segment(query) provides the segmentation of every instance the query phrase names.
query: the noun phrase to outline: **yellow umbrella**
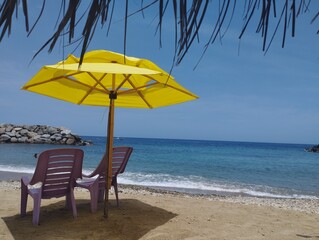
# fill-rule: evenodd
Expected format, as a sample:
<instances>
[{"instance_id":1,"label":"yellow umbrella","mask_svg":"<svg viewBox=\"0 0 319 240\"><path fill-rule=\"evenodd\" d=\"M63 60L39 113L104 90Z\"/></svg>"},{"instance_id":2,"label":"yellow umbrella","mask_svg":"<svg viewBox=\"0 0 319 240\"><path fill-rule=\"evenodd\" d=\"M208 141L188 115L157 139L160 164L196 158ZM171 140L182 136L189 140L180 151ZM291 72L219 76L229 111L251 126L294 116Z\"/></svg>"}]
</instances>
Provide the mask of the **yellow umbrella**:
<instances>
[{"instance_id":1,"label":"yellow umbrella","mask_svg":"<svg viewBox=\"0 0 319 240\"><path fill-rule=\"evenodd\" d=\"M113 139L114 117L114 107L145 108L153 108L176 104L192 100L199 98L177 83L172 76L160 68L152 62L148 60L125 56L121 54L103 50L97 50L88 52L84 55L82 66L79 66L79 59L70 54L67 59L54 65L46 65L29 81L21 89L30 91L76 104L99 106L109 106L108 124L107 131L107 146L108 161L106 173L106 185L104 211L104 216L107 217L108 190L110 187L112 175L112 160Z\"/></svg>"}]
</instances>

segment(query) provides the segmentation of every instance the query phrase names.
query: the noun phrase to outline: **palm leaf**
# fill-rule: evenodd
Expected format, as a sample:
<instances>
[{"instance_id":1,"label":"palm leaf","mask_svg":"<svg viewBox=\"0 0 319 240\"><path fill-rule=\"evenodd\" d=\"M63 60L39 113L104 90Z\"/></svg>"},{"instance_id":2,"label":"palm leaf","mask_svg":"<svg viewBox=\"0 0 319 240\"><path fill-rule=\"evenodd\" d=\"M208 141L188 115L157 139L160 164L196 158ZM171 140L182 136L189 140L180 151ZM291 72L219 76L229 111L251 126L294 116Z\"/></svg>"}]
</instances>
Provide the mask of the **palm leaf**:
<instances>
[{"instance_id":1,"label":"palm leaf","mask_svg":"<svg viewBox=\"0 0 319 240\"><path fill-rule=\"evenodd\" d=\"M175 55L174 60L176 64L179 64L187 53L189 49L194 43L195 38L199 39L200 29L207 13L215 7L214 3L218 2L221 7L218 12L217 20L208 22L213 26L212 33L207 42L203 51L205 53L209 45L214 43L218 36L223 37L222 29L229 27L231 21L226 25L226 18L231 15L230 20L236 9L236 1L226 0L170 0L153 0L147 4L145 0L141 0L141 9L133 13L129 13L129 0L126 0L124 17L125 21L124 30L124 54L126 51L127 33L129 20L130 15L145 11L152 5L158 4L158 22L157 29L159 33L159 44L162 45L162 26L165 20L165 13L169 8L173 12L175 24L174 23L175 35L174 39L175 47ZM243 26L239 33L239 39L241 39L247 30L248 25L252 23L255 15L259 14L259 20L257 26L256 32L262 35L262 50L267 52L273 41L274 37L280 30L280 25L283 21L282 28L282 48L287 38L287 30L290 29L292 38L296 33L296 23L298 16L302 13L309 13L311 0L287 0L283 1L269 0L245 0L245 5L243 15ZM82 3L82 0L62 0L61 7L68 5L63 12L63 16L58 18L58 22L57 27L53 34L40 48L36 55L48 47L50 53L54 48L58 39L66 34L70 45L74 40L79 41L79 36L74 35L76 28L83 27L81 37L81 60L93 37L98 23L100 22L102 26L107 25L107 33L109 33L116 1L114 0L91 0L88 10L81 15L77 14ZM6 34L10 35L13 23L12 19L15 13L18 18L19 5L21 1L24 18L26 32L30 35L37 24L43 13L46 1L44 0L38 17L30 29L29 24L28 9L29 5L27 0L3 0L0 6L0 43ZM314 15L311 21L311 24L318 19L319 13L318 9L313 9ZM79 19L86 19L83 26L78 24ZM281 13L277 20L277 16L278 8ZM274 30L269 29L274 25L276 26ZM229 8L232 3L233 8ZM30 4L35 2L29 1Z\"/></svg>"}]
</instances>

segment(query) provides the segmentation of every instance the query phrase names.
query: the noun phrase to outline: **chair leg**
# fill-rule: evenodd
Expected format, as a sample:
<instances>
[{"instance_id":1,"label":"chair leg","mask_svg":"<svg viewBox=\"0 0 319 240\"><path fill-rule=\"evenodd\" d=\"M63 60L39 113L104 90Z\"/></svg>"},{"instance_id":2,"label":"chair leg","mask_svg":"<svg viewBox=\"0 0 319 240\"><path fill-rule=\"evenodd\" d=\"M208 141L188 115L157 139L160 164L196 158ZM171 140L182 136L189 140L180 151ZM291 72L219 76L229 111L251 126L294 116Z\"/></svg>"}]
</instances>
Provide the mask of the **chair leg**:
<instances>
[{"instance_id":1,"label":"chair leg","mask_svg":"<svg viewBox=\"0 0 319 240\"><path fill-rule=\"evenodd\" d=\"M98 186L99 188L99 183L98 179L90 186L89 191L90 191L91 203L91 212L93 213L97 211L97 207L99 195L99 191Z\"/></svg>"},{"instance_id":2,"label":"chair leg","mask_svg":"<svg viewBox=\"0 0 319 240\"><path fill-rule=\"evenodd\" d=\"M21 182L21 197L20 214L21 216L25 216L26 215L26 211L28 196L28 191L27 186L22 183L22 180Z\"/></svg>"},{"instance_id":3,"label":"chair leg","mask_svg":"<svg viewBox=\"0 0 319 240\"><path fill-rule=\"evenodd\" d=\"M98 202L103 202L104 201L105 191L104 186L103 188L99 188L98 193Z\"/></svg>"},{"instance_id":4,"label":"chair leg","mask_svg":"<svg viewBox=\"0 0 319 240\"><path fill-rule=\"evenodd\" d=\"M71 187L70 193L66 195L66 209L70 210L72 209L74 219L75 218L77 217L77 213L75 200L74 195L74 191Z\"/></svg>"},{"instance_id":5,"label":"chair leg","mask_svg":"<svg viewBox=\"0 0 319 240\"><path fill-rule=\"evenodd\" d=\"M70 194L67 194L65 200L65 205L66 209L71 210L72 206Z\"/></svg>"},{"instance_id":6,"label":"chair leg","mask_svg":"<svg viewBox=\"0 0 319 240\"><path fill-rule=\"evenodd\" d=\"M41 202L41 192L40 192L37 194L33 195L34 204L33 209L33 225L38 225L39 223L40 208Z\"/></svg>"},{"instance_id":7,"label":"chair leg","mask_svg":"<svg viewBox=\"0 0 319 240\"><path fill-rule=\"evenodd\" d=\"M114 186L115 196L116 194L117 207L119 207L119 204L118 191L117 178L113 178L112 182L113 188Z\"/></svg>"},{"instance_id":8,"label":"chair leg","mask_svg":"<svg viewBox=\"0 0 319 240\"><path fill-rule=\"evenodd\" d=\"M73 217L76 218L77 216L77 212L75 200L74 196L74 192L73 188L71 188L69 196L70 203L72 207Z\"/></svg>"}]
</instances>

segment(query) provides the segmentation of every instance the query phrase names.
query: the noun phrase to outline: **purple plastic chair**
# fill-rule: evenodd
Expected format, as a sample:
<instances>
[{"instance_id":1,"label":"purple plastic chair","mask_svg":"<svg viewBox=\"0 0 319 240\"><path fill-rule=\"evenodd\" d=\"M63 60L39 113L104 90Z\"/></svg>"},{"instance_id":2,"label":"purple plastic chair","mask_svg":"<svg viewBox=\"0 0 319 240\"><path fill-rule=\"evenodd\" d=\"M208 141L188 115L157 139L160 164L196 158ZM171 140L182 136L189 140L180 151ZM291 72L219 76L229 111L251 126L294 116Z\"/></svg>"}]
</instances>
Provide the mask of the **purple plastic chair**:
<instances>
[{"instance_id":1,"label":"purple plastic chair","mask_svg":"<svg viewBox=\"0 0 319 240\"><path fill-rule=\"evenodd\" d=\"M26 210L28 195L32 197L34 201L33 212L33 225L38 225L40 212L41 199L59 198L60 197L66 196L66 205L68 208L72 207L74 217L76 217L77 213L73 191L77 178L81 178L82 166L84 153L81 149L69 148L65 148L63 149L57 149L47 150L41 153L39 156L36 168L33 177L30 179L24 175L21 179L21 207L20 212L22 217L26 215ZM29 186L38 184L42 186Z\"/></svg>"},{"instance_id":2,"label":"purple plastic chair","mask_svg":"<svg viewBox=\"0 0 319 240\"><path fill-rule=\"evenodd\" d=\"M89 190L91 199L91 211L96 213L98 202L104 201L105 185L105 173L107 161L105 154L97 167L90 175L86 175L82 174L82 176L87 178L81 179L83 180L78 181L76 186L84 188ZM123 173L125 169L127 163L133 150L133 147L127 147L122 146L122 147L113 147L112 168L112 179L111 184L114 188L115 193L117 202L117 206L119 206L117 179L118 174Z\"/></svg>"}]
</instances>

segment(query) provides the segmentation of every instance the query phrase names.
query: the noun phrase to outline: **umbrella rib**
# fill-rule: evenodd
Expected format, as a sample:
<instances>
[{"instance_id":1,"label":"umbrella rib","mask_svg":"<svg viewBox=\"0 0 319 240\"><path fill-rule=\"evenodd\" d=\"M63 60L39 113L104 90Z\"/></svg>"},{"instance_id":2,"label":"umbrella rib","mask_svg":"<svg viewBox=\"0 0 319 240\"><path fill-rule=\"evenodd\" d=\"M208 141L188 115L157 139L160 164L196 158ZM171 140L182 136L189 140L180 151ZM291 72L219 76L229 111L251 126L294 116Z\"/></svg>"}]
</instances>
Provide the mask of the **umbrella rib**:
<instances>
[{"instance_id":1,"label":"umbrella rib","mask_svg":"<svg viewBox=\"0 0 319 240\"><path fill-rule=\"evenodd\" d=\"M66 78L64 79L68 80L72 82L75 82L74 80L69 78L69 77L77 75L83 73L81 72L75 72L77 73L68 74L70 75L61 76L57 77L42 81L43 82L31 84L27 86L23 87L23 89L27 89L26 90L32 87L40 85L46 83L50 82L55 81L60 78ZM76 81L77 84L79 84L89 88L91 88L91 86L81 82L80 81ZM100 89L96 89L96 90L102 92L106 92ZM110 92L106 89L104 89L108 92L106 93Z\"/></svg>"},{"instance_id":2,"label":"umbrella rib","mask_svg":"<svg viewBox=\"0 0 319 240\"><path fill-rule=\"evenodd\" d=\"M102 80L107 74L106 72L100 80L99 80L94 77L95 76L91 74L93 73L87 72L92 78L93 79L97 82L97 84L101 86L106 92L108 95L110 92L105 86L100 83ZM96 90L98 90L97 88Z\"/></svg>"},{"instance_id":3,"label":"umbrella rib","mask_svg":"<svg viewBox=\"0 0 319 240\"><path fill-rule=\"evenodd\" d=\"M173 86L167 83L164 85L172 88L178 91L193 97L197 99L198 97L195 95L191 93L186 90L181 89Z\"/></svg>"},{"instance_id":4,"label":"umbrella rib","mask_svg":"<svg viewBox=\"0 0 319 240\"><path fill-rule=\"evenodd\" d=\"M57 79L61 78L65 78L72 81L74 80L68 78L68 77L73 76L81 73L77 72L75 73L63 76L60 76L53 78L42 81L38 83L31 84L23 88L27 89L31 87L32 87L46 83L57 80Z\"/></svg>"},{"instance_id":5,"label":"umbrella rib","mask_svg":"<svg viewBox=\"0 0 319 240\"><path fill-rule=\"evenodd\" d=\"M121 92L118 92L118 95L127 94L131 93L132 92L137 92L138 89L149 87L160 83L156 81L155 83L152 83L137 87L132 85L132 84L130 81L131 86L135 89L130 89L125 91L125 90ZM128 80L131 75L131 74L127 76L124 73L125 78L124 80L119 86L116 90L117 92L123 84ZM154 79L147 75L143 75L145 74L141 75L143 76L150 79L150 80L154 80Z\"/></svg>"},{"instance_id":6,"label":"umbrella rib","mask_svg":"<svg viewBox=\"0 0 319 240\"><path fill-rule=\"evenodd\" d=\"M136 87L133 89L125 90L121 92L118 93L118 95L127 94L134 92L138 92L136 91L142 88L146 88L154 85L161 84L158 82L154 82L156 83L147 84L142 86Z\"/></svg>"},{"instance_id":7,"label":"umbrella rib","mask_svg":"<svg viewBox=\"0 0 319 240\"><path fill-rule=\"evenodd\" d=\"M87 84L83 83L79 81L77 83L89 88L91 88L91 86ZM97 87L95 90L100 92L105 93L105 91L101 89L97 89ZM71 79L65 78L71 81L74 81Z\"/></svg>"},{"instance_id":8,"label":"umbrella rib","mask_svg":"<svg viewBox=\"0 0 319 240\"><path fill-rule=\"evenodd\" d=\"M181 89L173 86L169 84L168 83L170 78L169 76L166 82L167 83L162 83L166 86L168 86L176 90L188 95L193 97L198 98L197 96L191 93L186 90ZM144 76L154 80L156 81L155 79L150 77L151 76L145 75Z\"/></svg>"},{"instance_id":9,"label":"umbrella rib","mask_svg":"<svg viewBox=\"0 0 319 240\"><path fill-rule=\"evenodd\" d=\"M78 103L78 104L82 104L83 102L87 97L94 89L97 90L96 87L97 85L101 85L100 83L102 80L107 74L106 72L99 80L94 78L94 79L96 82L96 84L94 86L90 86L90 88Z\"/></svg>"},{"instance_id":10,"label":"umbrella rib","mask_svg":"<svg viewBox=\"0 0 319 240\"><path fill-rule=\"evenodd\" d=\"M115 92L119 92L118 91L130 77L131 75L130 73L129 75L125 76L127 75L124 75L125 78L119 85L116 89Z\"/></svg>"},{"instance_id":11,"label":"umbrella rib","mask_svg":"<svg viewBox=\"0 0 319 240\"><path fill-rule=\"evenodd\" d=\"M128 79L127 80L130 84L135 90L137 93L145 103L148 107L152 109L154 107L152 106L151 106L145 98L143 94L139 91L138 90L131 81L132 80Z\"/></svg>"}]
</instances>

